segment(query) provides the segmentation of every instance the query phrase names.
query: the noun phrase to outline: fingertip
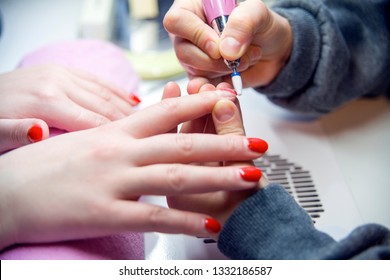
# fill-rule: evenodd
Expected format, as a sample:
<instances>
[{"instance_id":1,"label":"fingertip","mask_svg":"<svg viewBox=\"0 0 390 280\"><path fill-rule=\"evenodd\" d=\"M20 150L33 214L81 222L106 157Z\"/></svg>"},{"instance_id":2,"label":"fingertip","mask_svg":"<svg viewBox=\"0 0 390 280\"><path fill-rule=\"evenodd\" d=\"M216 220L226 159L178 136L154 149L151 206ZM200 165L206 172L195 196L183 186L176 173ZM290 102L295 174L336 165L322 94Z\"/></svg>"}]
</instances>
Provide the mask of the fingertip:
<instances>
[{"instance_id":1,"label":"fingertip","mask_svg":"<svg viewBox=\"0 0 390 280\"><path fill-rule=\"evenodd\" d=\"M175 82L170 81L170 82L167 83L164 88L163 91L162 99L178 97L181 96L181 90L179 85Z\"/></svg>"},{"instance_id":2,"label":"fingertip","mask_svg":"<svg viewBox=\"0 0 390 280\"><path fill-rule=\"evenodd\" d=\"M40 119L40 123L42 130L42 140L48 139L50 136L50 129L48 125L45 121L41 120Z\"/></svg>"},{"instance_id":3,"label":"fingertip","mask_svg":"<svg viewBox=\"0 0 390 280\"><path fill-rule=\"evenodd\" d=\"M139 104L140 102L141 104L141 101L139 97L135 94L134 93L130 93L129 95L129 99L132 105L135 106Z\"/></svg>"},{"instance_id":4,"label":"fingertip","mask_svg":"<svg viewBox=\"0 0 390 280\"><path fill-rule=\"evenodd\" d=\"M222 38L219 46L221 55L226 59L231 60L235 60L240 58L244 53L244 44L243 44L236 39L236 38L229 36L229 37Z\"/></svg>"},{"instance_id":5,"label":"fingertip","mask_svg":"<svg viewBox=\"0 0 390 280\"><path fill-rule=\"evenodd\" d=\"M27 133L27 137L31 143L33 143L41 141L48 138L50 133L47 123L41 120L36 120L28 129Z\"/></svg>"},{"instance_id":6,"label":"fingertip","mask_svg":"<svg viewBox=\"0 0 390 280\"><path fill-rule=\"evenodd\" d=\"M229 89L233 90L232 85L230 83L226 82L222 82L218 84L216 88L219 89L224 90Z\"/></svg>"},{"instance_id":7,"label":"fingertip","mask_svg":"<svg viewBox=\"0 0 390 280\"><path fill-rule=\"evenodd\" d=\"M210 84L204 84L199 90L199 92L211 91L215 91L216 89L216 87L214 85Z\"/></svg>"},{"instance_id":8,"label":"fingertip","mask_svg":"<svg viewBox=\"0 0 390 280\"><path fill-rule=\"evenodd\" d=\"M196 77L192 79L191 79L187 86L187 92L190 94L194 94L200 92L200 90L205 84L209 84L210 83L208 79L201 77Z\"/></svg>"},{"instance_id":9,"label":"fingertip","mask_svg":"<svg viewBox=\"0 0 390 280\"><path fill-rule=\"evenodd\" d=\"M214 235L214 234L218 234L221 231L222 227L220 223L216 219L209 217L208 217L204 219L204 227L207 232Z\"/></svg>"},{"instance_id":10,"label":"fingertip","mask_svg":"<svg viewBox=\"0 0 390 280\"><path fill-rule=\"evenodd\" d=\"M269 147L268 143L262 139L256 138L248 138L245 140L248 147L251 151L262 154L266 153Z\"/></svg>"}]
</instances>

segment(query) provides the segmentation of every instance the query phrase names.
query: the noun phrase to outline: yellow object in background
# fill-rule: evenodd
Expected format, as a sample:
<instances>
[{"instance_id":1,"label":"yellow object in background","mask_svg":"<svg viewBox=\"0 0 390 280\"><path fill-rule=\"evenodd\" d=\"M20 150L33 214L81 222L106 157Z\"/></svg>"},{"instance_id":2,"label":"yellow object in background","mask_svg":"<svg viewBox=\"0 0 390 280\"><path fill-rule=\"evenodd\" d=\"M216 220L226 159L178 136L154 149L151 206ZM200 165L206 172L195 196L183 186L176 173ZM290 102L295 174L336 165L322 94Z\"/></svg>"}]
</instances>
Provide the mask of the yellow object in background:
<instances>
[{"instance_id":1,"label":"yellow object in background","mask_svg":"<svg viewBox=\"0 0 390 280\"><path fill-rule=\"evenodd\" d=\"M139 76L143 79L148 80L165 79L179 75L185 73L184 69L179 62L173 49L162 51L149 52L135 53L125 50L125 54L132 64L132 65Z\"/></svg>"},{"instance_id":2,"label":"yellow object in background","mask_svg":"<svg viewBox=\"0 0 390 280\"><path fill-rule=\"evenodd\" d=\"M143 1L137 0L129 0L130 14L133 19L150 19L158 17L159 13L159 11L158 0L141 0Z\"/></svg>"}]
</instances>

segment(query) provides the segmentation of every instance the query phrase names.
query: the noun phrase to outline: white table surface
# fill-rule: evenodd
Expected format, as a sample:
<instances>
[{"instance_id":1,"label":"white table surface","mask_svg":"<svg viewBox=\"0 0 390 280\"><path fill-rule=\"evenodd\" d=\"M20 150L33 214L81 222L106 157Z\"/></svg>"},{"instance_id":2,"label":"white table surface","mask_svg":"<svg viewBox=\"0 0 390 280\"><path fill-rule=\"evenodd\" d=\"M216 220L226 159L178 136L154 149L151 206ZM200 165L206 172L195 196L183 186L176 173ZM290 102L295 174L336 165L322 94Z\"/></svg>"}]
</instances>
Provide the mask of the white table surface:
<instances>
[{"instance_id":1,"label":"white table surface","mask_svg":"<svg viewBox=\"0 0 390 280\"><path fill-rule=\"evenodd\" d=\"M390 103L383 99L363 100L353 102L340 110L322 118L320 122L333 150L342 174L347 183L362 218L364 222L376 222L390 227ZM22 56L31 51L52 41L77 38L79 21L83 1L77 0L0 0L0 9L3 19L3 32L0 39L0 73L12 70L16 67ZM327 162L323 162L323 173L326 169Z\"/></svg>"}]
</instances>

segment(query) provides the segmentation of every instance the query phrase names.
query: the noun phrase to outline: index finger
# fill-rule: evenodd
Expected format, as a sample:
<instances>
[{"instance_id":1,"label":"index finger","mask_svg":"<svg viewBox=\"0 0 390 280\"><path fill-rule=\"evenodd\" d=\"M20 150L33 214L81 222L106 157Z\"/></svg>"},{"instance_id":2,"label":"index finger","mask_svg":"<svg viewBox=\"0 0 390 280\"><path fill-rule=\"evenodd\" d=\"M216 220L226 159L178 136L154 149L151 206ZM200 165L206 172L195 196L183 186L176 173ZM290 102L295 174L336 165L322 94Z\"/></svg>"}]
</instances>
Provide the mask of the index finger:
<instances>
[{"instance_id":1,"label":"index finger","mask_svg":"<svg viewBox=\"0 0 390 280\"><path fill-rule=\"evenodd\" d=\"M214 59L220 58L219 50L218 48L219 36L206 22L201 1L184 1L176 0L165 15L163 24L167 31L175 36L183 38L191 42L198 47L204 52Z\"/></svg>"},{"instance_id":2,"label":"index finger","mask_svg":"<svg viewBox=\"0 0 390 280\"><path fill-rule=\"evenodd\" d=\"M156 104L139 111L124 120L127 123L126 128L135 138L143 138L159 134L168 132L182 123L196 119L211 113L213 108L217 101L225 98L233 100L235 99L236 95L230 91L216 90L217 91L205 92L198 94L166 99Z\"/></svg>"}]
</instances>

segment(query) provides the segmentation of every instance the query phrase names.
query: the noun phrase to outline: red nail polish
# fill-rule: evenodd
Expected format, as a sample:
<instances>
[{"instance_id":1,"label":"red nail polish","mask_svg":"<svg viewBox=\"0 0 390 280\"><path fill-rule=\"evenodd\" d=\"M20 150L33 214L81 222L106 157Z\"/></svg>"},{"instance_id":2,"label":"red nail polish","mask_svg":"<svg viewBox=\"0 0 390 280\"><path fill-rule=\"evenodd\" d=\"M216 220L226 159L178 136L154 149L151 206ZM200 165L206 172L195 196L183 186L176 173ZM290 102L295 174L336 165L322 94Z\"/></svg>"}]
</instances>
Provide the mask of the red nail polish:
<instances>
[{"instance_id":1,"label":"red nail polish","mask_svg":"<svg viewBox=\"0 0 390 280\"><path fill-rule=\"evenodd\" d=\"M136 102L136 105L140 103L141 101L135 94L131 93L129 96L130 100L134 102L135 104Z\"/></svg>"},{"instance_id":2,"label":"red nail polish","mask_svg":"<svg viewBox=\"0 0 390 280\"><path fill-rule=\"evenodd\" d=\"M235 95L237 95L237 93L234 89L228 88L223 88L219 90L226 91L227 91Z\"/></svg>"},{"instance_id":3,"label":"red nail polish","mask_svg":"<svg viewBox=\"0 0 390 280\"><path fill-rule=\"evenodd\" d=\"M260 153L265 153L268 149L268 143L265 141L261 139L255 138L248 138L247 141L248 141L248 145L249 149L255 152Z\"/></svg>"},{"instance_id":4,"label":"red nail polish","mask_svg":"<svg viewBox=\"0 0 390 280\"><path fill-rule=\"evenodd\" d=\"M240 169L240 174L242 178L246 181L255 182L259 181L262 175L262 174L261 170L253 166L249 166L251 167L244 167Z\"/></svg>"},{"instance_id":5,"label":"red nail polish","mask_svg":"<svg viewBox=\"0 0 390 280\"><path fill-rule=\"evenodd\" d=\"M43 137L43 133L42 128L38 125L33 125L28 131L28 136L31 142L36 142L41 141Z\"/></svg>"},{"instance_id":6,"label":"red nail polish","mask_svg":"<svg viewBox=\"0 0 390 280\"><path fill-rule=\"evenodd\" d=\"M216 220L212 218L206 218L204 222L205 229L209 232L213 234L220 232L221 228L221 227L220 223Z\"/></svg>"}]
</instances>

